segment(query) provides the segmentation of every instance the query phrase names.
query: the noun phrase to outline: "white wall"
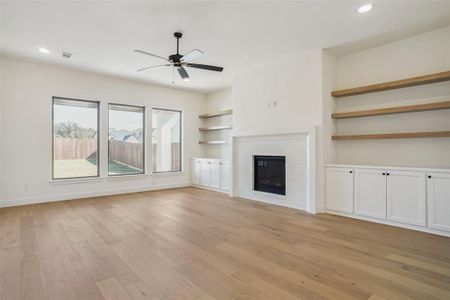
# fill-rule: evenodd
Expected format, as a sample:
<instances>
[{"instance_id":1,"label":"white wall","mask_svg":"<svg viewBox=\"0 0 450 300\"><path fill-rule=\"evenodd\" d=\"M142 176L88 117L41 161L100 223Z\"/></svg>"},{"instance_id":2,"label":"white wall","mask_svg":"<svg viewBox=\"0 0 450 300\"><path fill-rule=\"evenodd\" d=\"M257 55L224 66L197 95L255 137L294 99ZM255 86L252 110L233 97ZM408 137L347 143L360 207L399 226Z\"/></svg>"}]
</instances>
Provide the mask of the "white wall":
<instances>
[{"instance_id":1,"label":"white wall","mask_svg":"<svg viewBox=\"0 0 450 300\"><path fill-rule=\"evenodd\" d=\"M3 136L1 140L3 188L0 205L9 205L21 202L38 202L59 199L75 198L94 195L135 191L189 184L189 158L202 156L202 149L198 143L200 122L198 116L204 110L205 100L204 95L112 78L99 76L81 72L9 59L1 59L1 68L5 75L2 79L3 89L2 100ZM147 176L117 180L105 179L71 184L51 183L52 125L51 121L52 103L52 96L97 100L101 101L101 134L103 138L100 147L101 173L107 174L107 139L107 102L132 104L146 106L147 110L147 126L151 126L150 119L151 106L183 110L183 130L184 174L165 177L155 177ZM151 164L151 151L147 150L147 171ZM151 130L147 130L147 140L149 143Z\"/></svg>"},{"instance_id":2,"label":"white wall","mask_svg":"<svg viewBox=\"0 0 450 300\"><path fill-rule=\"evenodd\" d=\"M233 106L234 112L233 133L239 135L258 131L263 134L268 131L300 129L314 125L321 125L322 119L321 56L321 50L312 50L299 53L295 57L263 67L236 78L233 84ZM270 103L276 101L276 106Z\"/></svg>"},{"instance_id":3,"label":"white wall","mask_svg":"<svg viewBox=\"0 0 450 300\"><path fill-rule=\"evenodd\" d=\"M230 86L229 88L225 88L208 94L206 96L206 111L210 112L211 111L218 111L230 109L232 106L232 89Z\"/></svg>"},{"instance_id":4,"label":"white wall","mask_svg":"<svg viewBox=\"0 0 450 300\"><path fill-rule=\"evenodd\" d=\"M211 112L232 109L232 88L225 88L206 95L206 103L205 112ZM211 158L231 159L231 144L221 144L217 145L203 145L206 157ZM225 126L232 125L233 116L230 115L223 116L205 119L203 121L203 126ZM215 131L203 133L203 138L210 140L225 140L230 141L231 137L231 130L218 130L220 131Z\"/></svg>"},{"instance_id":5,"label":"white wall","mask_svg":"<svg viewBox=\"0 0 450 300\"><path fill-rule=\"evenodd\" d=\"M417 76L450 70L450 26L444 28L399 41L338 58L336 64L336 88L340 89L369 84ZM385 165L446 168L450 167L450 138L427 138L420 139L371 140L365 141L336 141L337 157L337 163ZM450 110L378 116L343 120L336 121L337 129L340 134L391 132L428 131L450 130ZM442 82L433 84L376 93L336 99L337 111L355 110L440 101L448 101L450 93L450 82Z\"/></svg>"},{"instance_id":6,"label":"white wall","mask_svg":"<svg viewBox=\"0 0 450 300\"><path fill-rule=\"evenodd\" d=\"M5 76L3 71L2 64L0 64L0 202L3 198L2 197L2 183L2 171L3 167L2 150L1 141L3 141L3 129L2 131L3 125L3 100L4 96L3 91L3 80L4 76Z\"/></svg>"},{"instance_id":7,"label":"white wall","mask_svg":"<svg viewBox=\"0 0 450 300\"><path fill-rule=\"evenodd\" d=\"M334 163L336 160L336 144L331 140L331 136L336 132L336 122L331 119L331 113L336 110L336 105L331 93L334 90L336 78L336 58L332 55L324 51L323 50L321 60L321 72L322 76L321 80L322 104L322 126L317 127L317 137L316 160L317 169L316 176L316 205L319 211L323 210L324 204L324 194L325 174L323 166L328 163Z\"/></svg>"}]
</instances>

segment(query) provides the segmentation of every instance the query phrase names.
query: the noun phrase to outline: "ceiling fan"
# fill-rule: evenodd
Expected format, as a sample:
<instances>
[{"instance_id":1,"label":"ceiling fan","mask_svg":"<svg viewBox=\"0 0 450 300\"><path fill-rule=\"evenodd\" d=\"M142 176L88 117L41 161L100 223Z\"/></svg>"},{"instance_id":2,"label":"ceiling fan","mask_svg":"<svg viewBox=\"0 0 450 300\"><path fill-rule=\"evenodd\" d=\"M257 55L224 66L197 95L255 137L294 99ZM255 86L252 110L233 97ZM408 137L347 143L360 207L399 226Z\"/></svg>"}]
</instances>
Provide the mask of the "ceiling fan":
<instances>
[{"instance_id":1,"label":"ceiling fan","mask_svg":"<svg viewBox=\"0 0 450 300\"><path fill-rule=\"evenodd\" d=\"M191 51L184 55L179 54L179 40L182 36L182 33L178 32L175 32L174 35L177 40L177 50L176 54L171 55L167 58L140 50L133 50L137 53L143 54L164 60L166 64L159 65L148 67L143 68L136 70L139 72L146 71L162 67L171 67L176 68L181 78L185 81L189 81L189 76L185 68L186 67L220 72L224 69L222 67L200 64L190 63L204 54L201 50L195 49Z\"/></svg>"}]
</instances>

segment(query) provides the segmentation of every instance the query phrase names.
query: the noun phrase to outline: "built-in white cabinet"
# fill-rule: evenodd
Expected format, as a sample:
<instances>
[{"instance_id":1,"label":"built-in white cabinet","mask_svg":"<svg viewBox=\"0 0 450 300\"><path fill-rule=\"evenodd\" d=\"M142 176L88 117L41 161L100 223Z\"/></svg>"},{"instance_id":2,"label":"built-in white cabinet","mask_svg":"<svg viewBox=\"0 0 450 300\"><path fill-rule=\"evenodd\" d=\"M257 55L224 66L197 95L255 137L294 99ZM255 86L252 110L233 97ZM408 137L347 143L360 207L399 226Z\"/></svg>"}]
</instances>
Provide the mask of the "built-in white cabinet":
<instances>
[{"instance_id":1,"label":"built-in white cabinet","mask_svg":"<svg viewBox=\"0 0 450 300\"><path fill-rule=\"evenodd\" d=\"M444 231L450 233L450 170L443 170L442 172L425 169L379 167L344 165L331 165L326 167L325 190L325 206L328 213L344 213L349 216L400 226L439 233Z\"/></svg>"},{"instance_id":2,"label":"built-in white cabinet","mask_svg":"<svg viewBox=\"0 0 450 300\"><path fill-rule=\"evenodd\" d=\"M191 160L191 183L195 185L198 185L199 183L199 178L200 166L199 162L195 160Z\"/></svg>"},{"instance_id":3,"label":"built-in white cabinet","mask_svg":"<svg viewBox=\"0 0 450 300\"><path fill-rule=\"evenodd\" d=\"M353 169L349 168L327 168L326 173L326 187L325 191L326 203L326 207L329 209L341 212L349 213L353 213Z\"/></svg>"},{"instance_id":4,"label":"built-in white cabinet","mask_svg":"<svg viewBox=\"0 0 450 300\"><path fill-rule=\"evenodd\" d=\"M230 171L230 167L228 161L221 161L220 164L220 189L225 191L229 191L230 189L230 175L231 177Z\"/></svg>"},{"instance_id":5,"label":"built-in white cabinet","mask_svg":"<svg viewBox=\"0 0 450 300\"><path fill-rule=\"evenodd\" d=\"M210 180L210 187L215 189L219 189L220 187L220 162L216 160L210 162L211 169Z\"/></svg>"},{"instance_id":6,"label":"built-in white cabinet","mask_svg":"<svg viewBox=\"0 0 450 300\"><path fill-rule=\"evenodd\" d=\"M355 215L363 216L386 219L386 182L385 171L374 169L355 169L355 186L354 193L355 201Z\"/></svg>"},{"instance_id":7,"label":"built-in white cabinet","mask_svg":"<svg viewBox=\"0 0 450 300\"><path fill-rule=\"evenodd\" d=\"M229 191L230 186L229 185L230 180L229 163L228 161L219 159L212 159L196 158L191 160L191 184L196 186L208 188L220 191Z\"/></svg>"},{"instance_id":8,"label":"built-in white cabinet","mask_svg":"<svg viewBox=\"0 0 450 300\"><path fill-rule=\"evenodd\" d=\"M427 189L428 211L428 226L434 229L450 231L450 173L427 173Z\"/></svg>"},{"instance_id":9,"label":"built-in white cabinet","mask_svg":"<svg viewBox=\"0 0 450 300\"><path fill-rule=\"evenodd\" d=\"M198 161L199 167L199 183L197 184L204 186L210 186L211 178L211 162L206 160L200 160Z\"/></svg>"},{"instance_id":10,"label":"built-in white cabinet","mask_svg":"<svg viewBox=\"0 0 450 300\"><path fill-rule=\"evenodd\" d=\"M425 172L400 171L387 169L355 169L355 215L377 218L414 225L425 226L426 216L426 195Z\"/></svg>"},{"instance_id":11,"label":"built-in white cabinet","mask_svg":"<svg viewBox=\"0 0 450 300\"><path fill-rule=\"evenodd\" d=\"M425 172L400 171L390 170L386 172L387 192L387 219L393 221L409 224L424 226L426 225L426 193Z\"/></svg>"}]
</instances>

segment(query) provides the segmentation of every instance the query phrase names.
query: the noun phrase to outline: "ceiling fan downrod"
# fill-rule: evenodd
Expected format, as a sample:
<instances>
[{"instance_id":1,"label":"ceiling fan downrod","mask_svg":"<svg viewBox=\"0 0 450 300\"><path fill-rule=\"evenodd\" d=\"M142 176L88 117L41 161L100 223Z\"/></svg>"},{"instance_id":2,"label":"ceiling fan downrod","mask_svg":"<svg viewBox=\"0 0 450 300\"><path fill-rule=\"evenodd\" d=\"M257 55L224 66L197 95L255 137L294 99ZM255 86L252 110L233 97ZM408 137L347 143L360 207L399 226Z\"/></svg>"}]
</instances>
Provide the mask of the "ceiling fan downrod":
<instances>
[{"instance_id":1,"label":"ceiling fan downrod","mask_svg":"<svg viewBox=\"0 0 450 300\"><path fill-rule=\"evenodd\" d=\"M180 32L175 32L174 35L176 37L177 41L177 55L179 55L179 40L182 36L182 33Z\"/></svg>"}]
</instances>

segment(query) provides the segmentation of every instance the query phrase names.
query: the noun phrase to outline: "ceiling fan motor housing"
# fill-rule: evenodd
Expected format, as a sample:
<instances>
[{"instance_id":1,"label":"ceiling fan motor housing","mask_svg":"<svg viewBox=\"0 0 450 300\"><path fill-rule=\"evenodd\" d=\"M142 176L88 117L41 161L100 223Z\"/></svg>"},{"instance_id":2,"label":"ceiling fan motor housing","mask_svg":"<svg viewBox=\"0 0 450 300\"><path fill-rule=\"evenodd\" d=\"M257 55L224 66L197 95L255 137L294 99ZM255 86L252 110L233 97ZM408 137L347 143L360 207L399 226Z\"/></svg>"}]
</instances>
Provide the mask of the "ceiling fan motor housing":
<instances>
[{"instance_id":1,"label":"ceiling fan motor housing","mask_svg":"<svg viewBox=\"0 0 450 300\"><path fill-rule=\"evenodd\" d=\"M179 54L174 54L169 56L169 61L173 62L176 65L181 63L181 58L184 56Z\"/></svg>"}]
</instances>

